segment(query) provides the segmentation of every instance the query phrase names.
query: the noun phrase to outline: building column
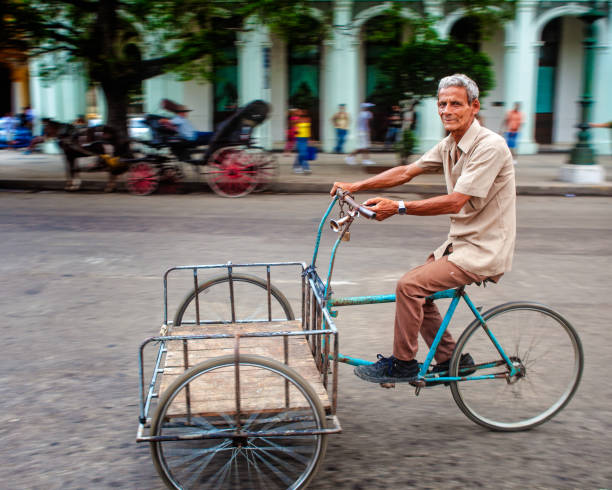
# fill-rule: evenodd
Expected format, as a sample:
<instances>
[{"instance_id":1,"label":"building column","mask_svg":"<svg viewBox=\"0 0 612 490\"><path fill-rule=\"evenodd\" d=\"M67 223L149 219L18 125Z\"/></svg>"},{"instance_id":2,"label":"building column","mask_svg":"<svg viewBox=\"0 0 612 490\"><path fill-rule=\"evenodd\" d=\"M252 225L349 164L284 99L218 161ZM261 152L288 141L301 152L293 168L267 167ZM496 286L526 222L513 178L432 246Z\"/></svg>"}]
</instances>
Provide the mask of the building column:
<instances>
[{"instance_id":1,"label":"building column","mask_svg":"<svg viewBox=\"0 0 612 490\"><path fill-rule=\"evenodd\" d=\"M239 105L242 106L254 100L259 99L270 102L271 92L271 51L272 45L268 28L253 21L247 21L247 31L240 32L236 43L238 50L238 95ZM271 125L268 120L254 130L254 137L259 145L268 149L272 148Z\"/></svg>"},{"instance_id":2,"label":"building column","mask_svg":"<svg viewBox=\"0 0 612 490\"><path fill-rule=\"evenodd\" d=\"M359 51L359 30L352 26L352 0L336 0L334 4L334 15L332 37L325 45L323 71L324 88L323 92L321 124L323 152L332 152L336 141L335 131L330 121L333 115L338 109L338 104L345 104L350 118L350 126L344 149L346 153L355 149L356 143L357 119L359 112Z\"/></svg>"},{"instance_id":3,"label":"building column","mask_svg":"<svg viewBox=\"0 0 612 490\"><path fill-rule=\"evenodd\" d=\"M596 52L594 82L594 104L592 112L592 122L607 122L611 120L610 109L612 105L612 94L610 90L610 80L612 80L612 9L608 14L608 18L599 20L596 24L598 29L598 43L596 48ZM599 129L594 128L590 130L592 139L591 144L596 153L602 155L608 155L612 154L611 130L603 128Z\"/></svg>"},{"instance_id":4,"label":"building column","mask_svg":"<svg viewBox=\"0 0 612 490\"><path fill-rule=\"evenodd\" d=\"M168 73L144 81L145 101L145 112L150 113L158 113L163 110L161 107L161 99L168 99L182 104L184 96L183 87L183 82L179 81L176 75Z\"/></svg>"},{"instance_id":5,"label":"building column","mask_svg":"<svg viewBox=\"0 0 612 490\"><path fill-rule=\"evenodd\" d=\"M428 150L437 144L443 135L443 127L438 114L437 103L437 97L424 98L416 108L417 116L417 125L416 130L417 144L416 151L422 153ZM426 0L424 4L426 12L432 16L440 19L444 19L444 5L442 0ZM443 27L439 20L434 27L441 38L446 37L442 31Z\"/></svg>"},{"instance_id":6,"label":"building column","mask_svg":"<svg viewBox=\"0 0 612 490\"><path fill-rule=\"evenodd\" d=\"M287 44L284 40L276 36L272 36L272 42L270 66L270 76L272 113L270 117L271 148L279 149L283 149L285 144L288 120L288 87Z\"/></svg>"},{"instance_id":7,"label":"building column","mask_svg":"<svg viewBox=\"0 0 612 490\"><path fill-rule=\"evenodd\" d=\"M39 58L30 60L30 93L32 98L31 105L37 117L48 117L63 122L72 122L78 115L86 113L86 92L87 88L85 78L81 75L82 67L78 64L72 64L69 68L69 74L63 75L57 79L48 81L43 79L38 75L40 66L44 63L54 64L53 57L62 55L56 54L46 55L45 59Z\"/></svg>"},{"instance_id":8,"label":"building column","mask_svg":"<svg viewBox=\"0 0 612 490\"><path fill-rule=\"evenodd\" d=\"M535 119L538 52L540 44L535 34L535 20L537 1L518 1L516 19L506 26L504 98L505 110L510 110L515 102L521 102L521 111L524 115L524 121L519 136L517 148L517 154L537 154L538 146L534 141L535 127Z\"/></svg>"}]
</instances>

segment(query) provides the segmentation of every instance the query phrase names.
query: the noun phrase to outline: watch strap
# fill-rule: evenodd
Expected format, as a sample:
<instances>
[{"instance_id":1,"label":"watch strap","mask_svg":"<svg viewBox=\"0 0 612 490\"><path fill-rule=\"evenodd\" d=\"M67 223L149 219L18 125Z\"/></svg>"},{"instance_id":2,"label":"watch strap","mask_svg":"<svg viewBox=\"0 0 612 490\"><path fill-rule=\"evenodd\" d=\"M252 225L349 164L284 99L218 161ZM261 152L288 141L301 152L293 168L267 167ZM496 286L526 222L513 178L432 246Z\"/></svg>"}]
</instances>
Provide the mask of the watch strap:
<instances>
[{"instance_id":1,"label":"watch strap","mask_svg":"<svg viewBox=\"0 0 612 490\"><path fill-rule=\"evenodd\" d=\"M401 201L398 201L398 214L403 215L407 214L406 213L406 210L405 205L403 200L399 200Z\"/></svg>"}]
</instances>

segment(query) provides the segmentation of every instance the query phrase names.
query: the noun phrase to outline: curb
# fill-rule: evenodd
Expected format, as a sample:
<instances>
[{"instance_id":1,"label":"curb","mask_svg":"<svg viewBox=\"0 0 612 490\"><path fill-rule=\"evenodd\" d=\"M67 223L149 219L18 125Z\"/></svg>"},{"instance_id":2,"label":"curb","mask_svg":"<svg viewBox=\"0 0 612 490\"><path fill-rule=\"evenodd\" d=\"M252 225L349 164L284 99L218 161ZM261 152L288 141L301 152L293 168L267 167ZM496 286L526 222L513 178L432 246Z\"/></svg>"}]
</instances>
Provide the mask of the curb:
<instances>
[{"instance_id":1,"label":"curb","mask_svg":"<svg viewBox=\"0 0 612 490\"><path fill-rule=\"evenodd\" d=\"M612 185L594 185L566 184L560 183L521 184L517 185L517 195L536 196L563 196L567 197L582 196L599 196L612 197ZM5 179L0 181L0 189L35 191L64 191L65 180L43 180ZM330 189L330 183L310 182L278 182L271 186L267 193L286 194L321 193L328 193ZM446 186L442 184L429 184L407 183L400 187L379 190L383 192L397 194L410 194L437 195L446 193ZM184 181L180 193L210 193L211 191L206 184L193 181ZM90 191L103 192L106 182L99 180L82 180L80 191ZM117 187L118 192L127 192L124 182L118 182Z\"/></svg>"}]
</instances>

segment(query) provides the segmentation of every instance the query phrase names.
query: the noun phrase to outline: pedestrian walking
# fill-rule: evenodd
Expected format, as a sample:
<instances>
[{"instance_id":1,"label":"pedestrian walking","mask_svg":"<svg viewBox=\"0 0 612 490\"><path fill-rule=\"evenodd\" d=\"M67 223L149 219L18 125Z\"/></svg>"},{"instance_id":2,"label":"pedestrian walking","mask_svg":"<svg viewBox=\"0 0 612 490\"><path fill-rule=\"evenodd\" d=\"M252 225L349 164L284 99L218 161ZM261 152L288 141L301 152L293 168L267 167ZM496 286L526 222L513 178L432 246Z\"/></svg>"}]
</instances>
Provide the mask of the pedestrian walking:
<instances>
[{"instance_id":1,"label":"pedestrian walking","mask_svg":"<svg viewBox=\"0 0 612 490\"><path fill-rule=\"evenodd\" d=\"M297 174L310 174L311 170L308 161L308 143L311 136L311 122L310 118L305 110L299 110L299 119L296 125L296 145L297 153L293 167L293 172Z\"/></svg>"},{"instance_id":2,"label":"pedestrian walking","mask_svg":"<svg viewBox=\"0 0 612 490\"><path fill-rule=\"evenodd\" d=\"M331 121L334 126L336 134L336 145L334 149L334 153L340 154L344 153L343 148L350 123L350 118L346 110L345 104L339 104L337 112L332 116Z\"/></svg>"},{"instance_id":3,"label":"pedestrian walking","mask_svg":"<svg viewBox=\"0 0 612 490\"><path fill-rule=\"evenodd\" d=\"M393 105L391 112L387 119L388 125L387 131L385 137L385 150L393 149L393 147L399 138L399 135L401 131L403 121L402 120L402 115L400 107L397 105Z\"/></svg>"},{"instance_id":4,"label":"pedestrian walking","mask_svg":"<svg viewBox=\"0 0 612 490\"><path fill-rule=\"evenodd\" d=\"M524 117L520 109L520 102L515 102L513 109L507 112L504 120L502 124L502 130L505 131L505 138L512 155L514 164L517 164L516 155L516 146L520 128L523 122Z\"/></svg>"},{"instance_id":5,"label":"pedestrian walking","mask_svg":"<svg viewBox=\"0 0 612 490\"><path fill-rule=\"evenodd\" d=\"M362 156L362 165L376 165L369 157L370 139L370 134L371 130L370 126L373 116L372 112L367 109L375 105L371 103L365 102L361 104L361 110L358 116L357 123L357 148L349 155L345 159L346 163L350 165L356 165L357 163L356 155L361 154Z\"/></svg>"},{"instance_id":6,"label":"pedestrian walking","mask_svg":"<svg viewBox=\"0 0 612 490\"><path fill-rule=\"evenodd\" d=\"M299 121L299 109L291 108L288 115L288 124L286 134L286 141L284 149L284 153L288 154L295 150L296 142L297 127L296 126Z\"/></svg>"}]
</instances>

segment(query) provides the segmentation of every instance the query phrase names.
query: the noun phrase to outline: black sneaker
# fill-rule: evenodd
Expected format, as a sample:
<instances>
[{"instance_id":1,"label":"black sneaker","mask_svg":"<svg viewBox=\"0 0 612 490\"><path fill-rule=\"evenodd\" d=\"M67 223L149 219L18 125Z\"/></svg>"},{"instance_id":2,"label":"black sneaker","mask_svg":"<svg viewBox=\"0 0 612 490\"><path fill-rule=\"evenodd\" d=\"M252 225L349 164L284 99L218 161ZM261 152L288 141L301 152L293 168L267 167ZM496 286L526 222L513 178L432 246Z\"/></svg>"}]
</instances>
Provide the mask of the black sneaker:
<instances>
[{"instance_id":1,"label":"black sneaker","mask_svg":"<svg viewBox=\"0 0 612 490\"><path fill-rule=\"evenodd\" d=\"M377 354L378 361L374 364L357 366L354 371L357 376L367 381L377 383L385 383L412 382L418 380L419 365L416 359L408 361L403 361L398 359L393 356L386 358L380 354Z\"/></svg>"},{"instance_id":2,"label":"black sneaker","mask_svg":"<svg viewBox=\"0 0 612 490\"><path fill-rule=\"evenodd\" d=\"M472 374L476 371L475 369L465 370L475 365L474 361L469 353L461 354L460 365L460 369L459 376L466 376ZM444 362L439 363L434 366L431 371L433 373L438 373L447 372L445 373L448 377L448 372L450 365L450 359Z\"/></svg>"}]
</instances>

